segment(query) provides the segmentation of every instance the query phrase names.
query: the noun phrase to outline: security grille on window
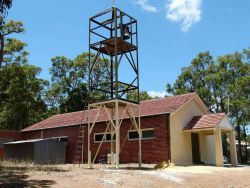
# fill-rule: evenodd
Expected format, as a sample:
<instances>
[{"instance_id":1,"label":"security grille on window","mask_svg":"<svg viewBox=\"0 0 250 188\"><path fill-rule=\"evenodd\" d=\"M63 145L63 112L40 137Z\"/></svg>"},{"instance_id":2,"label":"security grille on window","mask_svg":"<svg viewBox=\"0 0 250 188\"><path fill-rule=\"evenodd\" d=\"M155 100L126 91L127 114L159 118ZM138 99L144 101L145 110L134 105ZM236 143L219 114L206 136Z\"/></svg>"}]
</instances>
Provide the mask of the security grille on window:
<instances>
[{"instance_id":1,"label":"security grille on window","mask_svg":"<svg viewBox=\"0 0 250 188\"><path fill-rule=\"evenodd\" d=\"M154 139L155 137L155 133L154 129L142 129L142 139ZM129 130L128 139L129 140L138 140L139 138L139 136L137 130L131 130L130 132Z\"/></svg>"},{"instance_id":2,"label":"security grille on window","mask_svg":"<svg viewBox=\"0 0 250 188\"><path fill-rule=\"evenodd\" d=\"M107 134L101 133L96 133L94 136L94 142L101 142L103 138L103 142L110 142L111 140L111 133L105 133ZM113 139L115 142L115 135L114 133Z\"/></svg>"}]
</instances>

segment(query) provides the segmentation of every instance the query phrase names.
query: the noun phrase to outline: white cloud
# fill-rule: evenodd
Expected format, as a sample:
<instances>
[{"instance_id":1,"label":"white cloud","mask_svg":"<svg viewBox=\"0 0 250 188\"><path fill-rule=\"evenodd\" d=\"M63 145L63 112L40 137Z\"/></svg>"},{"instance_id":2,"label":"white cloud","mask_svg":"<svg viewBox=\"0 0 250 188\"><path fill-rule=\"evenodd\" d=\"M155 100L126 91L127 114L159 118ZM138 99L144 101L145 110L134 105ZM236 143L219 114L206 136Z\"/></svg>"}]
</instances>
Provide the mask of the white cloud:
<instances>
[{"instance_id":1,"label":"white cloud","mask_svg":"<svg viewBox=\"0 0 250 188\"><path fill-rule=\"evenodd\" d=\"M174 22L181 22L182 31L186 32L187 31L195 24L199 22L201 19L201 1L203 0L170 0L166 5L165 7L166 11L166 18Z\"/></svg>"},{"instance_id":2,"label":"white cloud","mask_svg":"<svg viewBox=\"0 0 250 188\"><path fill-rule=\"evenodd\" d=\"M152 91L147 91L147 92L149 95L150 96L154 98L156 97L163 98L168 94L167 92L163 91L154 91L150 90Z\"/></svg>"},{"instance_id":3,"label":"white cloud","mask_svg":"<svg viewBox=\"0 0 250 188\"><path fill-rule=\"evenodd\" d=\"M134 0L134 3L140 5L140 7L144 10L148 12L157 12L158 11L156 7L149 4L148 0Z\"/></svg>"}]
</instances>

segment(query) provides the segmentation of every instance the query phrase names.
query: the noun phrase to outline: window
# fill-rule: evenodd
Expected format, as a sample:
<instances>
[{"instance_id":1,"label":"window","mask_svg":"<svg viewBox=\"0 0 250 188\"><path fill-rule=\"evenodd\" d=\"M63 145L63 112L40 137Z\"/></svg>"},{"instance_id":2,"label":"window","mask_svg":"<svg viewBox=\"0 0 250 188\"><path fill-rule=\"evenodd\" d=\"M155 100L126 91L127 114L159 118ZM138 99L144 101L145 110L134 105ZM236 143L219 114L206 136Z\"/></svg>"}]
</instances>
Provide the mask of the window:
<instances>
[{"instance_id":1,"label":"window","mask_svg":"<svg viewBox=\"0 0 250 188\"><path fill-rule=\"evenodd\" d=\"M62 142L68 143L68 137L66 136L63 136L59 137L53 137L51 138L55 139L59 141L64 141Z\"/></svg>"},{"instance_id":2,"label":"window","mask_svg":"<svg viewBox=\"0 0 250 188\"><path fill-rule=\"evenodd\" d=\"M103 142L110 142L111 140L111 133L105 133L107 134L101 133L96 133L94 136L94 142L97 143L102 141L103 138ZM115 138L115 134L114 133L113 140L115 140L116 136Z\"/></svg>"},{"instance_id":3,"label":"window","mask_svg":"<svg viewBox=\"0 0 250 188\"><path fill-rule=\"evenodd\" d=\"M67 144L68 140L68 137L60 137L59 140L60 141L66 142Z\"/></svg>"},{"instance_id":4,"label":"window","mask_svg":"<svg viewBox=\"0 0 250 188\"><path fill-rule=\"evenodd\" d=\"M111 133L107 133L106 136L105 142L106 141L111 141ZM116 135L114 133L113 140L117 139L116 138Z\"/></svg>"},{"instance_id":5,"label":"window","mask_svg":"<svg viewBox=\"0 0 250 188\"><path fill-rule=\"evenodd\" d=\"M143 130L142 133L142 138L145 139L154 138L155 137L154 132L154 130L152 129L150 130Z\"/></svg>"},{"instance_id":6,"label":"window","mask_svg":"<svg viewBox=\"0 0 250 188\"><path fill-rule=\"evenodd\" d=\"M128 135L128 139L131 140L138 139L139 137L139 135L137 131L130 131Z\"/></svg>"},{"instance_id":7,"label":"window","mask_svg":"<svg viewBox=\"0 0 250 188\"><path fill-rule=\"evenodd\" d=\"M142 132L142 139L154 139L155 137L155 133L154 129L143 129L141 130ZM130 130L128 136L128 140L137 140L139 139L139 135L137 131L138 130Z\"/></svg>"},{"instance_id":8,"label":"window","mask_svg":"<svg viewBox=\"0 0 250 188\"><path fill-rule=\"evenodd\" d=\"M95 134L95 140L93 141L97 142L101 142L104 136L104 134ZM105 138L104 139L105 141Z\"/></svg>"}]
</instances>

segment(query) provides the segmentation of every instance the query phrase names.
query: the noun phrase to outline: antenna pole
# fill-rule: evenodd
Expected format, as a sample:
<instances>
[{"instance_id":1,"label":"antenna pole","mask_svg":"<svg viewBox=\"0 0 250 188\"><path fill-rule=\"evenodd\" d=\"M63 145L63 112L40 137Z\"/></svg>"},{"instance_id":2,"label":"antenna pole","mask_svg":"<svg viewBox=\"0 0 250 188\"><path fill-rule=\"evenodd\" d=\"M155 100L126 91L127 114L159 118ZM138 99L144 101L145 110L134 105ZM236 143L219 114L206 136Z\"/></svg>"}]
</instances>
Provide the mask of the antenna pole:
<instances>
[{"instance_id":1,"label":"antenna pole","mask_svg":"<svg viewBox=\"0 0 250 188\"><path fill-rule=\"evenodd\" d=\"M113 7L115 7L115 0L112 0Z\"/></svg>"}]
</instances>

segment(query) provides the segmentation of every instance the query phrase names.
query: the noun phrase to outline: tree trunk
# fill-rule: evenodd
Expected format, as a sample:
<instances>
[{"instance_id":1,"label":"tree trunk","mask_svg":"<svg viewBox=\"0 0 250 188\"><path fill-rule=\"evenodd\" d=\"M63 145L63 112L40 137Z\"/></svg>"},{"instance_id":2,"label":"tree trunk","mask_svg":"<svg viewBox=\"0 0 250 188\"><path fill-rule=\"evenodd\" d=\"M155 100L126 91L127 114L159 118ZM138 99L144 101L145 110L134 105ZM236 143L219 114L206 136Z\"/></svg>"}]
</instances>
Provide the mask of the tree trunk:
<instances>
[{"instance_id":1,"label":"tree trunk","mask_svg":"<svg viewBox=\"0 0 250 188\"><path fill-rule=\"evenodd\" d=\"M241 163L242 163L242 152L241 141L240 126L241 125L237 125L237 132L238 146L238 154L239 152L238 158L238 162Z\"/></svg>"},{"instance_id":2,"label":"tree trunk","mask_svg":"<svg viewBox=\"0 0 250 188\"><path fill-rule=\"evenodd\" d=\"M248 161L248 155L247 146L248 148L247 139L246 127L245 125L243 130L244 132L243 136L244 134L243 138L244 137L243 139L245 143L245 152L244 163L247 163Z\"/></svg>"},{"instance_id":3,"label":"tree trunk","mask_svg":"<svg viewBox=\"0 0 250 188\"><path fill-rule=\"evenodd\" d=\"M0 68L2 66L4 53L4 37L1 33L0 35Z\"/></svg>"}]
</instances>

